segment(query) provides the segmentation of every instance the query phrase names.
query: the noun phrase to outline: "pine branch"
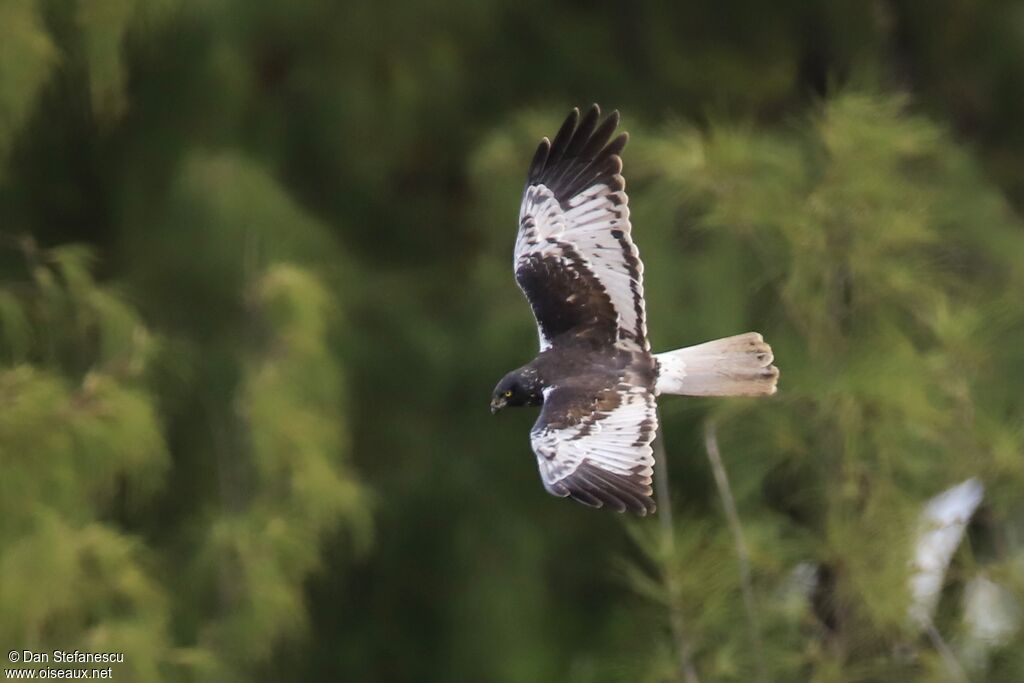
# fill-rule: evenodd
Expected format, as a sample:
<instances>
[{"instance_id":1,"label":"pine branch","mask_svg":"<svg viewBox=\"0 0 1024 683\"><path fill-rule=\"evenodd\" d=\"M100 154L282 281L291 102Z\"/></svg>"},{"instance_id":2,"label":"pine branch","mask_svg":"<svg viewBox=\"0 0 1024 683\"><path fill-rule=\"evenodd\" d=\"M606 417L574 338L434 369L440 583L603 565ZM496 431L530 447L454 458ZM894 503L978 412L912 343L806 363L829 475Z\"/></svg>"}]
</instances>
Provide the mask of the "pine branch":
<instances>
[{"instance_id":1,"label":"pine branch","mask_svg":"<svg viewBox=\"0 0 1024 683\"><path fill-rule=\"evenodd\" d=\"M765 681L766 677L760 628L755 607L751 576L749 552L726 472L720 454L718 445L716 427L714 421L708 420L705 424L705 446L730 529L733 536L740 570L741 587L751 643L754 651L758 681Z\"/></svg>"},{"instance_id":2,"label":"pine branch","mask_svg":"<svg viewBox=\"0 0 1024 683\"><path fill-rule=\"evenodd\" d=\"M680 600L679 587L671 565L664 572L664 578L669 595L668 606L670 624L677 653L680 679L686 683L700 683L692 659L691 643L686 635L684 620L679 606ZM652 445L655 462L655 496L663 538L665 555L669 558L675 558L675 538L668 479L667 456L664 448L661 430Z\"/></svg>"}]
</instances>

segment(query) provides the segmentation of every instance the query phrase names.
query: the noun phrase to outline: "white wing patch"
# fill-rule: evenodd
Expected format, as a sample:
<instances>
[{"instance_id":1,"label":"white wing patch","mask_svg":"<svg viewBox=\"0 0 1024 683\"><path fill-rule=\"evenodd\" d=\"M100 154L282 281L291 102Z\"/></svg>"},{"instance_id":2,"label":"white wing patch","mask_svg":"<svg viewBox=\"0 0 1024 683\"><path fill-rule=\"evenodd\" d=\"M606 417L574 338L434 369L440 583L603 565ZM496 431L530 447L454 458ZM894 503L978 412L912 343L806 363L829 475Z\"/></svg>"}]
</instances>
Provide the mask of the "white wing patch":
<instances>
[{"instance_id":1,"label":"white wing patch","mask_svg":"<svg viewBox=\"0 0 1024 683\"><path fill-rule=\"evenodd\" d=\"M644 311L643 268L638 251L630 236L631 227L626 194L623 190L612 191L609 186L602 184L593 185L570 200L570 210L564 211L552 192L544 184L527 187L521 210L521 227L517 239L513 266L517 271L529 256L538 255L560 259L565 267L573 266L564 256L567 245L578 254L604 288L617 315L619 344L623 347L649 349ZM541 351L549 348L551 342L539 329Z\"/></svg>"},{"instance_id":2,"label":"white wing patch","mask_svg":"<svg viewBox=\"0 0 1024 683\"><path fill-rule=\"evenodd\" d=\"M543 483L549 492L560 497L568 496L594 507L610 506L621 512L629 509L642 515L655 510L654 502L650 499L654 460L651 445L657 431L656 403L653 394L643 387L621 385L612 390L617 396L617 404L609 410L598 409L574 421L566 420L565 407L573 404L573 399L558 401L558 391L572 393L572 389L545 390L545 407L531 433L531 443L536 454Z\"/></svg>"},{"instance_id":3,"label":"white wing patch","mask_svg":"<svg viewBox=\"0 0 1024 683\"><path fill-rule=\"evenodd\" d=\"M553 305L550 301L539 304L534 300L542 295L534 281L532 290L524 282L523 272L536 268L539 259L570 272L578 288L580 309L572 315L573 321L598 326L611 317L615 328L607 341L623 348L648 350L643 285L643 265L631 236L630 215L619 153L627 140L624 134L608 143L619 118L613 113L598 127L599 110L594 106L576 128L578 112L572 113L553 143L542 142L534 161L521 205L519 226L514 255L514 268L519 283L537 314L541 351L553 345L549 327L563 333L556 321L542 319L541 311L552 312ZM564 297L564 305L574 305L573 295L557 288L557 294ZM600 298L591 296L594 289L599 290Z\"/></svg>"}]
</instances>

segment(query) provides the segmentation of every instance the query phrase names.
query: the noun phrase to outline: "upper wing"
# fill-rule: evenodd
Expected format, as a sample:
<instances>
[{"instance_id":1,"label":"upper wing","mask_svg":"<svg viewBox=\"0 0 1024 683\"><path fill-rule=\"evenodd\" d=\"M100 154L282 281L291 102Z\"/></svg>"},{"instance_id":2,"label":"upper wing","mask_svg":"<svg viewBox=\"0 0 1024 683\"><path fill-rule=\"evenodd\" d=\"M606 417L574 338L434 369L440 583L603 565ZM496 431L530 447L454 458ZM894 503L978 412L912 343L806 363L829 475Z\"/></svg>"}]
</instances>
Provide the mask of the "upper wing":
<instances>
[{"instance_id":1,"label":"upper wing","mask_svg":"<svg viewBox=\"0 0 1024 683\"><path fill-rule=\"evenodd\" d=\"M651 445L657 431L656 403L653 394L643 387L621 384L596 393L571 386L545 390L545 399L541 413L531 432L531 442L537 457L544 486L552 495L571 498L596 508L607 505L622 513L627 509L640 515L655 511L651 485L654 460Z\"/></svg>"},{"instance_id":2,"label":"upper wing","mask_svg":"<svg viewBox=\"0 0 1024 683\"><path fill-rule=\"evenodd\" d=\"M629 137L624 133L610 139L619 121L615 111L598 125L600 110L596 104L580 119L578 110L573 110L551 144L546 137L539 145L530 168L520 211L520 222L514 257L515 278L531 305L538 324L541 351L556 343L559 336L571 331L573 338L584 338L599 346L619 345L625 348L649 350L646 334L642 274L644 268L630 234L631 228L620 155Z\"/></svg>"}]
</instances>

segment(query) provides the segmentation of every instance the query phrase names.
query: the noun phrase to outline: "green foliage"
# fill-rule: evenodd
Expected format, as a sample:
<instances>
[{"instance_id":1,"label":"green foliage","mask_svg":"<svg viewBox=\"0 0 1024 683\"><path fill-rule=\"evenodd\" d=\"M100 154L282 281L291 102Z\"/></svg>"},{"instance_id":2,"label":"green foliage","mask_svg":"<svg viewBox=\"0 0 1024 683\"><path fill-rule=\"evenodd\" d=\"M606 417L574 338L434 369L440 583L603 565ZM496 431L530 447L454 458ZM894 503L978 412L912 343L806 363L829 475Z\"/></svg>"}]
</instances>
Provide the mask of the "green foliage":
<instances>
[{"instance_id":1,"label":"green foliage","mask_svg":"<svg viewBox=\"0 0 1024 683\"><path fill-rule=\"evenodd\" d=\"M137 33L142 29L151 30L167 17L177 4L179 0L107 0L103 2L78 2L74 20L80 36L81 57L87 72L89 93L94 113L100 119L115 119L124 113L128 105L125 84L127 67L123 55L126 38L134 28Z\"/></svg>"},{"instance_id":2,"label":"green foliage","mask_svg":"<svg viewBox=\"0 0 1024 683\"><path fill-rule=\"evenodd\" d=\"M135 510L163 484L170 463L153 396L140 383L149 338L136 315L111 292L97 285L89 274L89 251L73 246L41 253L31 248L28 263L33 280L19 297L14 286L4 289L4 346L17 361L0 369L0 459L4 472L0 489L0 540L5 550L0 568L4 596L0 632L5 641L25 643L24 648L42 651L55 648L100 651L133 649L118 674L153 680L171 652L167 591L152 570L152 556L142 542L110 519L120 510ZM25 339L40 339L38 358L25 353Z\"/></svg>"},{"instance_id":3,"label":"green foliage","mask_svg":"<svg viewBox=\"0 0 1024 683\"><path fill-rule=\"evenodd\" d=\"M1024 273L1022 227L965 156L934 124L906 112L901 99L848 94L829 101L806 128L767 135L742 128L717 127L706 136L671 132L663 140L651 135L639 162L652 185L633 194L637 206L677 203L676 216L700 207L685 223L646 221L646 249L660 253L681 230L699 232L705 254L723 253L755 267L733 270L743 291L757 292L733 313L773 341L778 358L798 358L801 362L784 372L779 397L771 402L734 402L716 407L726 456L735 455L734 484L746 518L761 607L772 626L766 633L789 633L789 638L768 639L768 661L782 664L771 677L840 680L893 676L948 681L946 668L929 669L927 656L912 664L892 646L914 636L906 617L911 551L917 516L926 498L971 475L989 482L989 523L1001 529L1019 514L1019 499L1008 492L1024 485L1019 457L1009 460L999 452L1024 450L1018 422L1002 420L1005 414L1021 414L1020 396L992 395L994 374L1021 361L1024 318L1016 299ZM701 668L717 680L749 678L754 673L752 655L738 622L734 571L729 588L713 588L731 559L707 546L708 530L685 518L679 527L679 560L664 559L683 587L679 605L691 615ZM836 575L830 598L838 625L825 635L807 631L812 605L783 619L780 587L796 560L820 564ZM1024 556L1024 548L1013 544L975 561L983 566L1008 567ZM659 280L650 285L652 320L674 283ZM699 329L705 311L674 308ZM962 613L957 609L941 626L956 634ZM670 149L700 150L673 157ZM714 606L716 594L731 603Z\"/></svg>"},{"instance_id":4,"label":"green foliage","mask_svg":"<svg viewBox=\"0 0 1024 683\"><path fill-rule=\"evenodd\" d=\"M255 316L269 335L247 360L239 396L239 412L250 442L251 466L244 490L223 491L229 507L221 518L212 521L198 560L203 573L219 578L223 604L218 615L202 634L212 650L236 662L260 661L279 639L297 637L306 623L301 582L319 564L319 538L346 519L365 546L369 520L366 497L360 486L336 466L335 454L343 451L347 438L335 415L340 397L340 375L324 345L328 297L316 279L295 266L281 265L272 268L256 283L252 296ZM221 487L242 488L242 481L224 481ZM217 678L230 675L229 669L217 672Z\"/></svg>"},{"instance_id":5,"label":"green foliage","mask_svg":"<svg viewBox=\"0 0 1024 683\"><path fill-rule=\"evenodd\" d=\"M648 308L656 348L671 348L746 329L762 330L783 367L780 395L770 401L663 402L664 432L681 504L673 551L666 550L659 531L638 527L639 541L659 573L629 569L630 583L658 603L684 613L698 670L710 680L748 680L757 675L739 588L737 558L715 496L695 492L685 479L711 480L692 460L698 443L679 437L707 409L717 422L745 525L769 678L839 680L900 677L948 681L949 673L907 619L911 557L918 516L926 499L969 476L981 476L988 484L987 534L1015 533L1023 481L1020 395L993 390L999 372L1022 363L1024 318L1016 301L1024 274L1022 224L963 151L935 124L908 111L904 98L848 93L829 100L802 125L765 132L741 125L717 125L705 133L683 126L636 131L630 162L632 216L646 266ZM488 179L480 191L487 221L515 211L515 198L487 194L515 182L523 150L544 130L532 113L497 133L482 146L474 161L474 176ZM493 305L482 330L488 344L522 331L521 302L500 275L507 245L496 241L478 272ZM971 557L958 582L983 570L1016 573L1024 548L1012 544ZM793 572L822 566L828 571L829 627ZM640 678L659 680L676 676L674 647L667 641ZM964 611L958 607L943 615L939 628L959 639Z\"/></svg>"},{"instance_id":6,"label":"green foliage","mask_svg":"<svg viewBox=\"0 0 1024 683\"><path fill-rule=\"evenodd\" d=\"M58 61L58 53L51 37L45 30L40 13L39 3L34 0L10 0L0 4L0 82L3 86L0 90L0 165L5 162L13 137L29 115L39 91Z\"/></svg>"},{"instance_id":7,"label":"green foliage","mask_svg":"<svg viewBox=\"0 0 1024 683\"><path fill-rule=\"evenodd\" d=\"M10 283L3 291L3 349L12 362L0 371L0 457L4 472L0 494L4 553L0 573L5 596L0 622L4 639L32 650L75 649L128 653L117 673L141 680L188 676L203 680L235 678L251 663L261 662L280 639L297 636L306 620L302 584L319 565L319 542L344 520L365 549L370 525L365 492L338 459L349 439L337 415L342 398L341 376L327 348L332 305L317 277L304 269L284 264L269 266L245 293L254 338L239 361L242 374L237 390L237 415L232 422L244 444L239 451L222 452L219 495L211 502L223 512L197 520L185 514L149 538L129 517L152 515L166 489L170 461L157 399L149 388L152 364L160 362L160 342L115 292L94 282L92 252L77 245L41 251L28 240L22 248L30 281ZM184 540L198 548L187 575L218 592L213 603L197 592L185 600L161 565L176 557ZM193 614L202 614L196 640L175 643L171 624Z\"/></svg>"},{"instance_id":8,"label":"green foliage","mask_svg":"<svg viewBox=\"0 0 1024 683\"><path fill-rule=\"evenodd\" d=\"M127 663L113 675L129 680L599 681L680 679L678 617L701 680L950 680L949 664L906 618L912 539L923 501L969 476L985 482L985 500L949 570L933 621L974 681L1024 678L1024 628L996 643L973 641L964 598L982 577L998 585L1002 602L1024 606L1022 530L1024 324L1021 208L1024 204L1024 57L1019 2L759 3L561 3L306 1L0 0L0 636L14 648L125 651ZM756 328L772 343L783 378L773 400L664 400L661 409L674 513L671 543L657 520L632 521L549 497L541 490L528 444L530 410L491 418L485 404L496 379L533 356L537 333L509 269L521 180L537 139L553 133L569 105L618 107L633 138L624 155L635 235L645 262L650 331L657 351ZM701 442L707 419L715 422L746 537L762 651L755 654L740 593L740 565Z\"/></svg>"}]
</instances>

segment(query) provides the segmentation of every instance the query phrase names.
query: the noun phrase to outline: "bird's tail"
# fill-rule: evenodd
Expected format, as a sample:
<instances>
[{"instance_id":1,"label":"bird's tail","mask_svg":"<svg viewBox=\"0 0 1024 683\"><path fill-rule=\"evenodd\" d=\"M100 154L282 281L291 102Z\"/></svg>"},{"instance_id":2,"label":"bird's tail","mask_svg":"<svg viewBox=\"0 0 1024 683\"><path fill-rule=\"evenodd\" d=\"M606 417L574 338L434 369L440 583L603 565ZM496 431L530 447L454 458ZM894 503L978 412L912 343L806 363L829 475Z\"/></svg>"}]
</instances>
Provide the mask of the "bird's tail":
<instances>
[{"instance_id":1,"label":"bird's tail","mask_svg":"<svg viewBox=\"0 0 1024 683\"><path fill-rule=\"evenodd\" d=\"M657 393L697 396L739 396L770 395L775 394L779 371L772 363L774 358L771 348L758 333L751 332L655 355L658 364Z\"/></svg>"}]
</instances>

